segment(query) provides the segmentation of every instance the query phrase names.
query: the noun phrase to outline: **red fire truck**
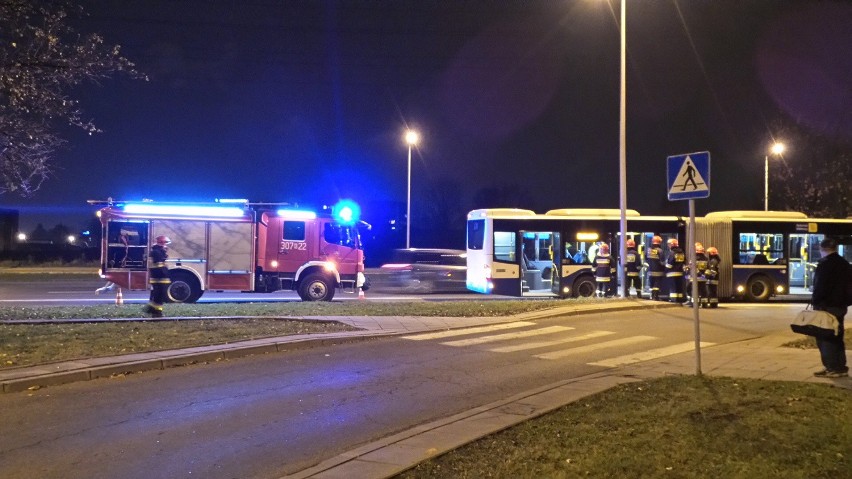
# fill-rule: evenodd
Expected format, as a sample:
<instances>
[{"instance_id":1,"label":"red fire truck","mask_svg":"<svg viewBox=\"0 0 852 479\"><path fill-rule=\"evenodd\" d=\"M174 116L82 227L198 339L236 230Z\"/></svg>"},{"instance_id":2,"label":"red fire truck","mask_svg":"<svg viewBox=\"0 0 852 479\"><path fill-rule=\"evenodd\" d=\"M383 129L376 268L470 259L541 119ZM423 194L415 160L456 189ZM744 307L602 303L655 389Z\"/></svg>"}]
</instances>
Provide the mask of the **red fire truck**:
<instances>
[{"instance_id":1,"label":"red fire truck","mask_svg":"<svg viewBox=\"0 0 852 479\"><path fill-rule=\"evenodd\" d=\"M357 206L342 204L328 215L271 204L251 203L247 201L207 203L108 202L89 201L94 205L105 206L96 212L102 225L101 260L100 276L128 290L148 290L147 257L154 238L164 234L171 239L167 261L171 282L168 292L170 301L189 303L197 301L205 291L271 292L281 290L295 290L304 301L331 301L337 288L365 289L364 258L357 226Z\"/></svg>"}]
</instances>

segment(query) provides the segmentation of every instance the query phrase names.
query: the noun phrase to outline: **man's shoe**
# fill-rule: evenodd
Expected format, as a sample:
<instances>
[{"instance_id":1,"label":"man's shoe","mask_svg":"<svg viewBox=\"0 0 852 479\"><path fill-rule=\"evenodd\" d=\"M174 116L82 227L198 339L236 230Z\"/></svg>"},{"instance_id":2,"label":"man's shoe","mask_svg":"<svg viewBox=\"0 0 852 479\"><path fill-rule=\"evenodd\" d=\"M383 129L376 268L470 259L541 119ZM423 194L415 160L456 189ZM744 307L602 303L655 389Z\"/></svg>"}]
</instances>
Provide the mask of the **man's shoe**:
<instances>
[{"instance_id":1,"label":"man's shoe","mask_svg":"<svg viewBox=\"0 0 852 479\"><path fill-rule=\"evenodd\" d=\"M847 377L848 375L848 371L826 371L826 374L822 377L831 378L838 378Z\"/></svg>"},{"instance_id":2,"label":"man's shoe","mask_svg":"<svg viewBox=\"0 0 852 479\"><path fill-rule=\"evenodd\" d=\"M829 372L828 370L823 370L821 371L815 372L812 374L816 377L828 377L826 376L830 373Z\"/></svg>"}]
</instances>

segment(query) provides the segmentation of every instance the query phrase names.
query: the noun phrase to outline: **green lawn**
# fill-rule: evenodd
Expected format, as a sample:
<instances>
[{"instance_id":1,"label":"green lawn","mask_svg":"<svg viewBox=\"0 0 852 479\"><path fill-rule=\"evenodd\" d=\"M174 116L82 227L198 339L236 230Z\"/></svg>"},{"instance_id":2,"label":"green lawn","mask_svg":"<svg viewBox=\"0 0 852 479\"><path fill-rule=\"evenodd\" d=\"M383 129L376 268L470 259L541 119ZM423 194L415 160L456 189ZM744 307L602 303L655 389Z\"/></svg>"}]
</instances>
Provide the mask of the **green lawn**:
<instances>
[{"instance_id":1,"label":"green lawn","mask_svg":"<svg viewBox=\"0 0 852 479\"><path fill-rule=\"evenodd\" d=\"M679 478L798 478L852 478L852 393L848 390L818 384L688 376L671 376L658 379L623 385L568 405L556 411L484 438L419 465L398 478Z\"/></svg>"}]
</instances>

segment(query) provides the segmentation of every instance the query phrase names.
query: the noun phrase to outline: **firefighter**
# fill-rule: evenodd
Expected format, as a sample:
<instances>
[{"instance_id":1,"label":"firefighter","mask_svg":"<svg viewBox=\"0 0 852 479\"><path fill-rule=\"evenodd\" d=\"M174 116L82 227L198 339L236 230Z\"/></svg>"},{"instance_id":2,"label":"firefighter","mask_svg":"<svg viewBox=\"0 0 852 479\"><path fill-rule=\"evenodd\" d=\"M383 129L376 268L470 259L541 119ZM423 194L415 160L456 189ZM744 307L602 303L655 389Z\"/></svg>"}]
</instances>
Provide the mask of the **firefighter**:
<instances>
[{"instance_id":1,"label":"firefighter","mask_svg":"<svg viewBox=\"0 0 852 479\"><path fill-rule=\"evenodd\" d=\"M651 246L647 252L645 266L649 273L649 280L651 296L651 300L659 300L659 293L661 284L665 274L665 268L663 260L662 239L660 236L654 235L651 241Z\"/></svg>"},{"instance_id":2,"label":"firefighter","mask_svg":"<svg viewBox=\"0 0 852 479\"><path fill-rule=\"evenodd\" d=\"M152 287L149 302L145 309L145 312L155 318L163 316L163 305L167 298L167 292L170 282L168 271L165 261L168 257L167 251L171 240L165 235L156 236L155 244L151 248L149 255L148 267L149 273L149 282Z\"/></svg>"},{"instance_id":3,"label":"firefighter","mask_svg":"<svg viewBox=\"0 0 852 479\"><path fill-rule=\"evenodd\" d=\"M708 261L705 271L705 277L707 278L706 287L706 291L707 303L710 308L718 308L718 302L719 267L721 260L717 248L711 246L707 248Z\"/></svg>"},{"instance_id":4,"label":"firefighter","mask_svg":"<svg viewBox=\"0 0 852 479\"><path fill-rule=\"evenodd\" d=\"M694 300L697 299L700 307L707 307L707 302L706 287L707 281L705 274L707 267L708 259L705 253L705 249L701 243L695 242L695 265L697 289L697 298L692 297L691 267L688 266L686 270L687 276L687 289L686 294L688 299L687 304L691 307Z\"/></svg>"},{"instance_id":5,"label":"firefighter","mask_svg":"<svg viewBox=\"0 0 852 479\"><path fill-rule=\"evenodd\" d=\"M597 297L610 296L610 284L616 269L615 261L610 254L610 249L608 244L605 243L600 245L594 258L593 265L597 287Z\"/></svg>"},{"instance_id":6,"label":"firefighter","mask_svg":"<svg viewBox=\"0 0 852 479\"><path fill-rule=\"evenodd\" d=\"M685 256L684 252L679 246L677 239L673 238L668 241L669 251L665 264L666 270L666 276L670 282L670 294L669 301L676 303L683 303L685 299L684 294L684 278Z\"/></svg>"},{"instance_id":7,"label":"firefighter","mask_svg":"<svg viewBox=\"0 0 852 479\"><path fill-rule=\"evenodd\" d=\"M637 297L641 299L642 296L641 291L640 272L642 265L640 256L637 251L635 241L629 238L626 242L626 277L625 296L629 298L631 287L635 288Z\"/></svg>"}]
</instances>

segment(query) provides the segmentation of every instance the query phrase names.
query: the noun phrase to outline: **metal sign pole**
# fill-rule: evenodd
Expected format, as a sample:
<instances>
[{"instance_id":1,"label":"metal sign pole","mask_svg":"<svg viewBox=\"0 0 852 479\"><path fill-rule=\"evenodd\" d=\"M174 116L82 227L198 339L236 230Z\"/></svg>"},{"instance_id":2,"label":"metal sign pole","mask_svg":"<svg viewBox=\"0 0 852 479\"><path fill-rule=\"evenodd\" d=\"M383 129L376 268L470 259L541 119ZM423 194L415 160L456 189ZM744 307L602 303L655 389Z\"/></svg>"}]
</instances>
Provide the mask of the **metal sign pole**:
<instances>
[{"instance_id":1,"label":"metal sign pole","mask_svg":"<svg viewBox=\"0 0 852 479\"><path fill-rule=\"evenodd\" d=\"M689 221L687 246L689 251L688 258L688 263L690 267L691 295L694 324L695 358L695 375L701 375L700 329L699 314L700 302L698 294L697 273L695 242L696 235L695 228L695 204L693 199L689 199Z\"/></svg>"}]
</instances>

